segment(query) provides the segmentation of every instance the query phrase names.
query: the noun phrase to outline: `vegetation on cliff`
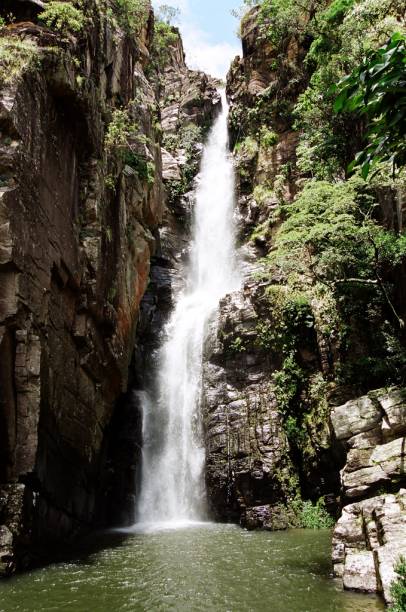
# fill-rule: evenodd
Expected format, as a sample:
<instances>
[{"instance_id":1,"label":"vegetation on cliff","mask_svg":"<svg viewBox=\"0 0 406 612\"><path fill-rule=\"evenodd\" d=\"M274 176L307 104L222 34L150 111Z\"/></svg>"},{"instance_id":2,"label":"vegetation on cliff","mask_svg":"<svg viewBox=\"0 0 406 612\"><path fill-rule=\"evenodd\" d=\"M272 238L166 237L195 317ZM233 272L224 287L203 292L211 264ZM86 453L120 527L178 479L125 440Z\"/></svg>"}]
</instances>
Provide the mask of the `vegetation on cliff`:
<instances>
[{"instance_id":1,"label":"vegetation on cliff","mask_svg":"<svg viewBox=\"0 0 406 612\"><path fill-rule=\"evenodd\" d=\"M251 231L244 234L262 255L262 271L256 273L265 287L263 318L257 339L267 347L277 367L273 377L273 385L292 450L307 480L317 467L321 451L328 442L328 402L347 398L379 386L406 381L405 310L401 287L405 280L406 238L404 231L405 163L405 37L406 27L404 2L388 0L309 0L299 3L288 0L247 1L241 28L244 50L243 69L234 63L227 83L231 99L230 128L239 176L239 189L244 206L251 206Z\"/></svg>"}]
</instances>

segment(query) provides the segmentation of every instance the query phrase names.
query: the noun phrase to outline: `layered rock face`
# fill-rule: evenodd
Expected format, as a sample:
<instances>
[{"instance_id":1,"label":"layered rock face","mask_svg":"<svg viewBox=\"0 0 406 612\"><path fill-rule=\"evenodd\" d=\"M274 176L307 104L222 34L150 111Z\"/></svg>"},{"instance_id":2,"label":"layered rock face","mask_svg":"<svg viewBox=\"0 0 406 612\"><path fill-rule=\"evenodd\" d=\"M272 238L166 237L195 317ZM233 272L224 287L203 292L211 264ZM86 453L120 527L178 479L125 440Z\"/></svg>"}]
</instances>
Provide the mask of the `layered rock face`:
<instances>
[{"instance_id":1,"label":"layered rock face","mask_svg":"<svg viewBox=\"0 0 406 612\"><path fill-rule=\"evenodd\" d=\"M279 203L274 194L259 205L252 193L256 185L273 183L279 180L284 166L289 163L292 170L280 184L285 201L291 201L297 191L297 174L294 168L297 135L292 128L292 117L276 112L272 126L275 131L275 143L271 149L262 148L253 139L235 148L239 228L240 240L245 243L241 250L241 264L244 274L243 289L223 301L207 343L202 399L207 441L207 487L212 510L217 518L237 520L250 527L283 528L295 524L296 518L288 506L299 493L301 481L307 493L316 498L326 494L333 500L339 489L338 471L332 472L330 466L335 454L330 447L328 424L320 422L315 426L309 424L309 435L313 438L314 448L310 450L306 467L292 448L284 427L280 401L274 391L273 376L281 366L282 358L273 329L277 323L277 313L272 311L266 293L267 283L257 279L262 269L260 258L270 238L259 232L254 241L246 240L256 227L271 217ZM231 145L262 126L248 110L258 106L263 98L270 104L272 90L282 91L287 104L292 106L306 82L301 65L305 51L293 43L288 45L287 61L289 66L282 76L273 67L278 50L259 36L258 8L254 8L242 22L243 57L235 59L227 78L227 94L230 101L230 125ZM324 367L316 330L303 328L301 332L301 360L314 375Z\"/></svg>"},{"instance_id":2,"label":"layered rock face","mask_svg":"<svg viewBox=\"0 0 406 612\"><path fill-rule=\"evenodd\" d=\"M363 378L359 370L377 359L392 359L376 352L378 329L384 329L392 315L385 306L374 310L374 327L369 327L357 301L360 288L350 287L344 296L327 280L319 293L312 290L319 280L313 268L319 246L309 245L309 266L303 273L303 265L273 266L280 230L287 218L293 221L288 239L295 241L294 230L300 231L298 199L304 185L313 183L297 163L299 132L294 129L294 109L302 92L309 86L311 62L304 62L310 43L299 35L284 38L277 49L261 25L258 6L245 15L242 24L243 57L234 60L226 82L230 106L229 131L235 158L241 261L244 277L242 290L223 299L217 318L212 324L205 349L202 401L205 423L207 458L206 482L212 511L217 519L237 521L249 528L279 529L301 524L296 511L303 499L315 502L321 497L333 517L337 518L343 510L334 535L334 561L337 573L344 576L344 587L382 592L388 600L390 583L394 578L393 563L404 550L404 423L405 415L404 392L400 387L366 393L391 379L382 367L377 376L370 368ZM403 194L392 187L374 187L369 194L376 204L373 212L382 228L401 230ZM404 276L401 267L382 270L390 292L395 284L392 307L403 317ZM401 349L405 338L397 330L395 344ZM348 300L347 311L341 306Z\"/></svg>"},{"instance_id":3,"label":"layered rock face","mask_svg":"<svg viewBox=\"0 0 406 612\"><path fill-rule=\"evenodd\" d=\"M346 463L341 472L342 488L345 506L333 534L333 562L336 575L342 576L344 587L361 591L382 592L386 601L390 601L390 585L396 578L393 568L401 555L406 556L406 490L399 487L406 485L406 389L393 388L378 390L336 408L332 411L331 418L336 437L344 445L346 452Z\"/></svg>"},{"instance_id":4,"label":"layered rock face","mask_svg":"<svg viewBox=\"0 0 406 612\"><path fill-rule=\"evenodd\" d=\"M162 222L156 237L156 249L151 259L151 269L148 287L141 303L135 345L131 367L129 391L120 401L113 420L108 462L110 470L107 487L111 492L109 499L110 512L122 524L131 524L134 519L135 504L139 478L139 466L135 460L139 455L142 439L141 429L143 392L150 389L157 377L158 351L163 339L164 327L174 303L174 297L183 286L184 278L183 271L188 253L193 206L193 182L199 167L205 134L220 110L221 100L215 81L203 73L188 69L179 32L173 28L174 37L163 65L151 77L158 99L164 134L162 152L162 176L166 194L166 204ZM192 138L181 138L188 130L192 130Z\"/></svg>"},{"instance_id":5,"label":"layered rock face","mask_svg":"<svg viewBox=\"0 0 406 612\"><path fill-rule=\"evenodd\" d=\"M150 258L156 246L152 233L161 221L163 208L159 139L153 126L154 93L143 73L151 37L152 17L137 41L116 29L92 6L92 25L84 39L69 39L69 46L57 35L33 24L17 24L3 35L18 57L19 44L30 45L32 57L13 78L4 83L0 94L0 119L1 123L0 256L1 295L0 304L0 418L1 424L0 521L2 525L1 573L12 571L26 547L30 548L33 541L69 537L89 527L97 517L106 433L117 397L126 389L140 303L148 282ZM110 115L118 100L129 109L130 117L146 143L138 153L155 165L154 179L149 181L105 149L105 135Z\"/></svg>"},{"instance_id":6,"label":"layered rock face","mask_svg":"<svg viewBox=\"0 0 406 612\"><path fill-rule=\"evenodd\" d=\"M2 34L18 61L1 74L0 111L1 134L0 201L0 574L7 574L32 562L34 549L79 535L98 523L131 520L134 503L135 472L141 432L138 411L121 397L128 387L129 367L133 354L141 301L149 282L151 255L160 263L163 252L157 231L163 217L165 199L162 178L160 111L155 77L147 81L145 68L149 65L153 31L152 11L137 36L127 34L92 2L85 7L90 26L82 36L61 35L32 23L16 23ZM181 84L177 121L166 127L175 132L181 121L208 125L215 114L219 98L205 75L187 71L180 40L169 51L170 63L163 78L174 91ZM173 266L170 253L162 266L156 266L152 276L161 297L168 282L165 271ZM131 155L123 155L122 144L109 126L118 126ZM162 103L164 120L175 111ZM165 157L164 179L170 177L170 165ZM171 235L167 241L169 251L179 236ZM20 18L36 19L37 10Z\"/></svg>"},{"instance_id":7,"label":"layered rock face","mask_svg":"<svg viewBox=\"0 0 406 612\"><path fill-rule=\"evenodd\" d=\"M236 520L249 527L276 527L276 522L284 528L288 525L288 517L282 517L278 502L286 501L290 493L289 481L297 477L289 455L289 446L286 435L282 427L276 399L269 390L272 364L266 351L253 344L259 319L246 287L246 293L236 293L225 298L221 305L218 318L213 324L207 343L203 379L203 408L206 437L207 459L206 478L209 502L217 519Z\"/></svg>"}]
</instances>

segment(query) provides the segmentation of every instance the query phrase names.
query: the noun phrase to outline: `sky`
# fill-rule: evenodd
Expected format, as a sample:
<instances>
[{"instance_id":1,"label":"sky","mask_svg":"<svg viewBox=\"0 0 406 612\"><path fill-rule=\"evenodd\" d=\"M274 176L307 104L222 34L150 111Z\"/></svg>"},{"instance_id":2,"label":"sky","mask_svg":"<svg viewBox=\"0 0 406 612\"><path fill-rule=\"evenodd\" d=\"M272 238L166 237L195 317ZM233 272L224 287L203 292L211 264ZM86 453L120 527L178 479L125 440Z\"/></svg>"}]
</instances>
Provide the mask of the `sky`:
<instances>
[{"instance_id":1,"label":"sky","mask_svg":"<svg viewBox=\"0 0 406 612\"><path fill-rule=\"evenodd\" d=\"M242 1L238 0L153 0L154 7L158 7L162 4L167 4L179 8L181 12L178 24L182 34L186 55L186 62L190 68L199 69L215 77L225 78L231 62L235 56L241 54L241 44L236 33L238 25L237 19L231 15L231 10L239 7Z\"/></svg>"}]
</instances>

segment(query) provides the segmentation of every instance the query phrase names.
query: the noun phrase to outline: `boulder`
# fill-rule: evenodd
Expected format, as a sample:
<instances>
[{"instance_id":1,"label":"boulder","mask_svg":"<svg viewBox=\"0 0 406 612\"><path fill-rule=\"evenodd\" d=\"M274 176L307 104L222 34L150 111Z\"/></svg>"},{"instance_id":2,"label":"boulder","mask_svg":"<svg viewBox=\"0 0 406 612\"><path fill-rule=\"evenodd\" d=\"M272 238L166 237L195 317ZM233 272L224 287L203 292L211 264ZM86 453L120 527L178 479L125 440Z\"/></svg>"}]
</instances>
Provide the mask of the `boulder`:
<instances>
[{"instance_id":1,"label":"boulder","mask_svg":"<svg viewBox=\"0 0 406 612\"><path fill-rule=\"evenodd\" d=\"M361 552L350 552L346 555L343 573L343 583L345 588L348 589L369 592L377 592L377 578L375 570L374 554L370 551L363 551Z\"/></svg>"},{"instance_id":2,"label":"boulder","mask_svg":"<svg viewBox=\"0 0 406 612\"><path fill-rule=\"evenodd\" d=\"M368 396L364 396L355 400L352 400L341 406L334 408L331 414L331 419L335 434L338 440L347 440L353 436L373 429L382 419L382 411L379 405Z\"/></svg>"},{"instance_id":3,"label":"boulder","mask_svg":"<svg viewBox=\"0 0 406 612\"><path fill-rule=\"evenodd\" d=\"M400 556L406 556L406 489L401 489L397 495L392 494L377 496L345 507L333 533L333 550L332 555L335 575L342 578L344 587L349 589L382 593L386 602L390 602L390 586L396 578L394 567Z\"/></svg>"}]
</instances>

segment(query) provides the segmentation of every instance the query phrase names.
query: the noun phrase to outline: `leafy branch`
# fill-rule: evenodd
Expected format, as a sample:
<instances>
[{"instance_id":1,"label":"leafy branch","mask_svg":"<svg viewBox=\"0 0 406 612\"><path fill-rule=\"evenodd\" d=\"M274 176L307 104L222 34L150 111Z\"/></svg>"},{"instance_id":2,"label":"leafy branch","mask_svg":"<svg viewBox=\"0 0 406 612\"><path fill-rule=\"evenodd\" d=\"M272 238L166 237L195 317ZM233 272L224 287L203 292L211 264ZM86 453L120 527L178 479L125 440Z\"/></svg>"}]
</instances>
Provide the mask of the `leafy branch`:
<instances>
[{"instance_id":1,"label":"leafy branch","mask_svg":"<svg viewBox=\"0 0 406 612\"><path fill-rule=\"evenodd\" d=\"M335 112L355 113L367 119L367 130L365 135L366 147L358 153L348 169L350 173L360 166L362 177L367 178L371 168L379 162L391 162L394 171L406 164L406 37L398 32L393 34L386 45L375 51L370 52L359 67L332 88L338 94L334 106Z\"/></svg>"}]
</instances>

